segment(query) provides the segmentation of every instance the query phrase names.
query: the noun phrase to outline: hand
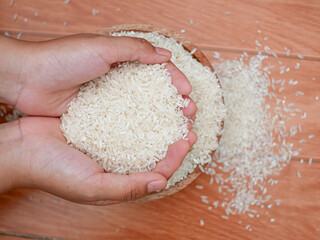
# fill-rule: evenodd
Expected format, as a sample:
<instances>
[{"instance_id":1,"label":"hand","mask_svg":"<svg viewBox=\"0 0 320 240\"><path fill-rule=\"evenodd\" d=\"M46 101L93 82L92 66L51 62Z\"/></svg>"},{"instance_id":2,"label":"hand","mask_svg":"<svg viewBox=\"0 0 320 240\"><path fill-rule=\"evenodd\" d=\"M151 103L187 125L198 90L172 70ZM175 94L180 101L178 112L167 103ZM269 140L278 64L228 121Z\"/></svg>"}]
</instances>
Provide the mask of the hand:
<instances>
[{"instance_id":1,"label":"hand","mask_svg":"<svg viewBox=\"0 0 320 240\"><path fill-rule=\"evenodd\" d=\"M31 187L40 189L69 200L80 203L89 204L103 205L121 201L134 200L144 196L154 191L164 189L168 179L179 166L189 149L195 143L196 137L189 132L189 141L182 140L177 142L170 146L166 157L158 163L152 173L138 173L127 175L117 175L104 172L103 168L87 156L79 151L67 145L60 129L60 121L56 118L32 117L27 117L20 120L21 138L20 147L21 157L19 161L16 165L19 167L19 176L15 186Z\"/></svg>"},{"instance_id":2,"label":"hand","mask_svg":"<svg viewBox=\"0 0 320 240\"><path fill-rule=\"evenodd\" d=\"M114 63L125 61L132 61L137 60L143 63L151 64L169 62L171 55L170 51L160 48L154 48L150 43L143 39L124 37L108 37L100 35L90 34L79 34L48 41L37 43L17 41L13 46L6 46L14 49L18 47L24 51L22 55L20 50L16 55L16 58L20 58L24 61L14 59L11 61L13 66L8 66L14 69L19 63L15 74L11 74L12 79L19 83L15 93L11 95L12 101L17 109L24 113L29 115L54 116L59 116L66 111L68 104L76 95L82 84L107 72ZM168 68L173 76L173 84L177 85L181 84L181 94L188 95L191 90L191 86L182 73L171 63Z\"/></svg>"},{"instance_id":3,"label":"hand","mask_svg":"<svg viewBox=\"0 0 320 240\"><path fill-rule=\"evenodd\" d=\"M19 169L16 180L12 180L12 186L35 187L73 201L82 203L105 204L115 201L132 200L143 196L151 192L163 189L166 185L167 180L180 165L189 150L196 140L195 132L189 131L188 141L180 140L170 146L166 158L160 161L152 173L140 173L123 176L105 173L100 166L84 154L67 145L59 127L61 121L56 118L29 117L21 119L19 127L21 138L18 143L19 149L13 150L18 160L13 162L18 166L9 169ZM15 86L16 93L2 99L9 99L21 111L30 115L59 116L66 111L68 104L77 93L83 83L104 73L110 69L111 65L119 61L138 60L144 63L160 63L168 61L171 55L169 51L154 47L146 41L138 39L122 37L118 38L110 38L103 36L86 34L82 34L40 43L19 43L19 49L23 49L23 55L20 50L18 56L23 60L14 74L10 70L5 73L17 80ZM172 82L181 94L188 95L191 91L191 86L185 76L170 62L167 67L172 76ZM182 109L186 116L195 117L196 107L192 100L187 108Z\"/></svg>"}]
</instances>

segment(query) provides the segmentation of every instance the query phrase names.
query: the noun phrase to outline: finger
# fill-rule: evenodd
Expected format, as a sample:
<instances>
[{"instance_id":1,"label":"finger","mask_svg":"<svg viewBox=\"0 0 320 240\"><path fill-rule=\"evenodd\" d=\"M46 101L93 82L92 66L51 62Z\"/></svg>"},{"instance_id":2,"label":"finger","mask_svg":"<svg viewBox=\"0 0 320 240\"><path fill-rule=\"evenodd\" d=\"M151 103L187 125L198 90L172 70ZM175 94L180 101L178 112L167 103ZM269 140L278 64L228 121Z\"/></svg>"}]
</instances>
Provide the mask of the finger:
<instances>
[{"instance_id":1,"label":"finger","mask_svg":"<svg viewBox=\"0 0 320 240\"><path fill-rule=\"evenodd\" d=\"M187 107L183 108L182 109L183 114L186 116L190 116L195 115L196 111L197 111L197 107L193 100L189 97L187 96L182 97L185 99L189 99L189 103Z\"/></svg>"},{"instance_id":2,"label":"finger","mask_svg":"<svg viewBox=\"0 0 320 240\"><path fill-rule=\"evenodd\" d=\"M66 89L84 83L105 73L109 70L112 64L119 62L134 61L138 61L149 64L164 63L169 61L171 57L171 52L165 49L155 47L150 43L144 39L127 37L109 37L104 35L94 34L78 34L42 42L36 45L34 50L37 57L36 59L41 65L46 67L46 78L53 80L47 83L49 89ZM56 69L61 68L62 65L66 71L62 71L56 74ZM40 74L39 78L43 77Z\"/></svg>"},{"instance_id":3,"label":"finger","mask_svg":"<svg viewBox=\"0 0 320 240\"><path fill-rule=\"evenodd\" d=\"M98 173L88 178L86 186L86 194L84 197L85 202L90 203L94 203L102 205L119 203L117 201L130 201L138 199L151 193L157 191L161 190L165 188L167 183L166 179L159 173L135 173L127 175L119 175L107 173Z\"/></svg>"},{"instance_id":4,"label":"finger","mask_svg":"<svg viewBox=\"0 0 320 240\"><path fill-rule=\"evenodd\" d=\"M197 139L197 136L195 132L191 131L190 130L187 136L188 141L191 146L192 146L196 143Z\"/></svg>"},{"instance_id":5,"label":"finger","mask_svg":"<svg viewBox=\"0 0 320 240\"><path fill-rule=\"evenodd\" d=\"M169 62L166 66L166 68L169 72L171 75L172 80L172 84L177 88L178 92L182 95L188 95L191 93L192 89L191 85L189 81L183 73L171 62Z\"/></svg>"},{"instance_id":6,"label":"finger","mask_svg":"<svg viewBox=\"0 0 320 240\"><path fill-rule=\"evenodd\" d=\"M169 61L171 57L171 52L168 50L163 48L155 47L149 42L146 40L141 38L125 37L105 37L105 43L103 42L101 54L109 64L117 62L126 61L139 61L142 63L150 64L163 63Z\"/></svg>"},{"instance_id":7,"label":"finger","mask_svg":"<svg viewBox=\"0 0 320 240\"><path fill-rule=\"evenodd\" d=\"M153 170L153 172L159 173L166 177L168 180L174 172L178 169L185 157L190 149L192 145L186 140L180 140L170 145L165 158L157 163L156 167ZM189 134L193 131L190 131L187 137L188 139ZM191 138L193 140L194 140L192 136Z\"/></svg>"}]
</instances>

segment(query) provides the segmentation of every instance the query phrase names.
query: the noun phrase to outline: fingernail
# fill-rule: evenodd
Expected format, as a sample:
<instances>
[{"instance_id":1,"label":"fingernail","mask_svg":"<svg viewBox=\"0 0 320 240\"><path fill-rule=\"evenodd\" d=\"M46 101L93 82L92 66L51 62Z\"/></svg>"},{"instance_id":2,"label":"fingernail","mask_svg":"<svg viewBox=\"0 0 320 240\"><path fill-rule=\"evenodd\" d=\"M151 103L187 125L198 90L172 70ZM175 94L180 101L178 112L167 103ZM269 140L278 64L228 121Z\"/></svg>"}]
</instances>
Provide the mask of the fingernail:
<instances>
[{"instance_id":1,"label":"fingernail","mask_svg":"<svg viewBox=\"0 0 320 240\"><path fill-rule=\"evenodd\" d=\"M148 193L150 193L164 189L166 186L166 182L161 180L158 180L148 183L147 190Z\"/></svg>"},{"instance_id":2,"label":"fingernail","mask_svg":"<svg viewBox=\"0 0 320 240\"><path fill-rule=\"evenodd\" d=\"M155 52L156 50L157 54L168 57L171 57L171 52L168 50L163 48L155 47Z\"/></svg>"}]
</instances>

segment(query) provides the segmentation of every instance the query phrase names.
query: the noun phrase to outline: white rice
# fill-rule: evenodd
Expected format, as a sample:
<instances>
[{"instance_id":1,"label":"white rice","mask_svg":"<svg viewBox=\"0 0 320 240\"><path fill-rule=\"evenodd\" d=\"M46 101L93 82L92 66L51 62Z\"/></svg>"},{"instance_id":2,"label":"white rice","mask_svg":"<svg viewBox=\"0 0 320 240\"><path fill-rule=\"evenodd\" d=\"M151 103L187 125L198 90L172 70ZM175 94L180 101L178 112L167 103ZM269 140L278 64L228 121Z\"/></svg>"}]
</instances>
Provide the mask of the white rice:
<instances>
[{"instance_id":1,"label":"white rice","mask_svg":"<svg viewBox=\"0 0 320 240\"><path fill-rule=\"evenodd\" d=\"M298 54L297 53L297 57L300 59L304 59L304 57L302 55Z\"/></svg>"},{"instance_id":2,"label":"white rice","mask_svg":"<svg viewBox=\"0 0 320 240\"><path fill-rule=\"evenodd\" d=\"M95 16L98 14L99 14L100 11L94 8L92 10L92 15Z\"/></svg>"},{"instance_id":3,"label":"white rice","mask_svg":"<svg viewBox=\"0 0 320 240\"><path fill-rule=\"evenodd\" d=\"M21 39L21 37L23 33L21 32L17 35L17 39Z\"/></svg>"},{"instance_id":4,"label":"white rice","mask_svg":"<svg viewBox=\"0 0 320 240\"><path fill-rule=\"evenodd\" d=\"M297 176L299 180L301 177L301 175L299 171L297 171Z\"/></svg>"},{"instance_id":5,"label":"white rice","mask_svg":"<svg viewBox=\"0 0 320 240\"><path fill-rule=\"evenodd\" d=\"M176 42L175 40L156 33L146 33L129 31L131 32L121 32L111 34L114 36L126 36L143 38L147 40L155 46L165 48L171 51L172 55L171 61L186 75L192 86L192 92L190 96L195 102L197 106L196 120L193 124L193 132L194 130L199 138L184 160L182 164L169 180L167 187L171 186L183 179L194 170L196 166L200 166L210 162L212 158L210 154L218 148L218 140L217 136L221 135L221 124L225 116L226 112L222 99L222 92L215 74L211 72L210 67L205 67L199 62L187 51L183 48L182 44Z\"/></svg>"},{"instance_id":6,"label":"white rice","mask_svg":"<svg viewBox=\"0 0 320 240\"><path fill-rule=\"evenodd\" d=\"M150 171L154 168L157 162L165 157L169 145L180 139L185 139L188 132L188 118L184 116L181 108L186 107L189 101L183 98L171 83L171 76L165 68L165 64L150 65L135 62L131 63L125 63L103 75L83 85L78 94L71 102L67 113L61 116L61 128L69 144L85 153L100 164L106 171L119 174L126 174L135 172Z\"/></svg>"},{"instance_id":7,"label":"white rice","mask_svg":"<svg viewBox=\"0 0 320 240\"><path fill-rule=\"evenodd\" d=\"M271 185L278 183L269 176L278 173L289 163L291 156L299 153L299 150L291 151L292 144L286 142L285 137L289 135L285 125L285 114L289 114L292 110L286 105L285 100L277 98L275 92L268 92L271 82L276 84L281 83L278 92L283 91L285 82L284 80L274 81L269 79L269 67L262 68L262 61L267 58L266 56L258 55L250 58L247 65L241 60L225 60L220 59L221 63L213 63L222 86L227 112L221 141L214 157L215 161L210 168L216 169L218 168L221 173L215 175L218 190L224 197L225 204L221 205L225 210L226 214L236 214L247 213L251 216L253 205L263 207L262 203L269 201L271 197L270 195L265 195L267 191L267 183ZM276 100L278 107L274 108L275 112L271 113L270 105L266 104L266 97L271 96ZM289 129L291 135L298 133L298 127ZM278 144L273 140L279 139ZM269 204L268 207L273 206Z\"/></svg>"}]
</instances>

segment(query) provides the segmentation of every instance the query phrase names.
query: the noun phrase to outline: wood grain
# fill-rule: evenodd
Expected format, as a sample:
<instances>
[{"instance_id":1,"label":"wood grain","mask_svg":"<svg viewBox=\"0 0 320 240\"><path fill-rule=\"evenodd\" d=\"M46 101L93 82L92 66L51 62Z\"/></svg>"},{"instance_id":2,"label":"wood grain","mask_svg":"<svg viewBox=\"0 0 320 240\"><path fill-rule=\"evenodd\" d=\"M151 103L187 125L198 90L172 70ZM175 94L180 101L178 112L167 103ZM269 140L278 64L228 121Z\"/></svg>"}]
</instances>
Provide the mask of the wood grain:
<instances>
[{"instance_id":1,"label":"wood grain","mask_svg":"<svg viewBox=\"0 0 320 240\"><path fill-rule=\"evenodd\" d=\"M201 239L205 238L224 239L315 239L319 238L320 212L318 202L314 200L320 198L319 183L317 176L320 166L319 162L315 162L310 166L306 163L300 164L296 158L281 174L279 179L280 183L271 189L270 193L276 198L283 199L280 206L270 209L268 215L261 213L260 219L253 219L243 216L237 216L227 221L220 218L223 213L222 209L206 210L207 206L200 201L200 195L207 195L211 201L222 198L217 191L217 187L208 185L209 180L207 176L202 175L189 187L181 192L165 199L145 204L125 204L117 206L100 207L82 206L59 199L56 203L57 198L41 192L32 190L19 190L0 196L0 230L6 231L72 239L145 239L153 237L157 239ZM319 116L318 105L313 96L319 92L319 81L312 81L313 75L318 75L320 67L320 62L315 61L299 60L300 69L290 71L283 76L274 68L272 75L276 78L282 78L298 80L299 84L287 89L285 95L291 96L297 107L307 110L308 117L300 123L303 131L294 137L293 141L297 146L297 141L313 133L317 136L301 146L303 151L300 157L307 159L312 156L314 160L319 161ZM291 68L296 64L296 59L281 58L282 64ZM232 59L240 55L221 51L220 55L225 59ZM297 97L293 94L297 90L303 91L309 94ZM279 59L270 58L266 64L278 64ZM213 61L213 51L204 51L208 58ZM206 186L203 191L194 188L196 184ZM250 232L243 229L248 223L254 230ZM200 227L199 220L203 219L205 223L204 227ZM301 174L302 178L297 180L297 169ZM270 218L276 218L276 223L269 223ZM237 224L240 219L244 224ZM33 200L28 200L31 195Z\"/></svg>"},{"instance_id":2,"label":"wood grain","mask_svg":"<svg viewBox=\"0 0 320 240\"><path fill-rule=\"evenodd\" d=\"M13 236L4 235L0 235L0 239L3 240L24 240L29 239L30 240L30 238L25 238Z\"/></svg>"},{"instance_id":3,"label":"wood grain","mask_svg":"<svg viewBox=\"0 0 320 240\"><path fill-rule=\"evenodd\" d=\"M226 49L232 50L237 49L255 50L254 41L260 37L269 37L273 50L285 55L284 47L295 48L295 52L313 58L318 58L320 54L319 42L320 28L320 5L318 1L310 0L301 1L297 0L239 1L233 0L223 1L225 0L211 1L202 0L194 1L190 0L182 1L170 0L166 1L156 0L151 1L141 0L132 1L128 0L119 1L115 0L103 1L94 0L90 1L72 1L68 4L63 4L64 0L44 0L40 2L36 0L29 0L27 5L24 0L14 0L13 6L9 7L10 0L0 0L0 30L12 32L37 33L55 35L63 35L82 32L93 32L106 26L128 23L145 23L158 25L179 32L184 29L186 38L203 48ZM91 12L94 8L100 11L95 17ZM15 22L13 18L14 13L19 15ZM39 12L39 16L34 16L35 12ZM26 17L29 22L23 22ZM261 29L261 34L256 33ZM64 27L64 22L68 23Z\"/></svg>"},{"instance_id":4,"label":"wood grain","mask_svg":"<svg viewBox=\"0 0 320 240\"><path fill-rule=\"evenodd\" d=\"M281 57L277 59L271 57L264 63L278 66L278 61L291 68L289 72L280 76L278 67L272 71L272 77L299 80L299 85L287 86L283 92L276 94L280 97L287 96L287 102L293 101L296 107L307 111L307 118L302 120L300 114L287 124L288 128L301 122L302 131L292 138L295 147L301 147L302 151L278 177L279 183L268 190L274 199L282 199L281 204L270 209L261 209L259 218L252 218L242 215L233 216L228 220L222 219L223 209L219 207L208 210L208 205L201 202L200 195L207 195L210 202L222 199L215 183L209 186L209 176L201 175L190 186L178 193L164 199L153 202L136 204L124 204L104 207L84 206L72 203L40 191L28 189L15 190L0 196L0 231L70 239L238 239L298 239L320 239L320 181L318 176L320 168L320 151L318 147L320 143L320 102L315 100L316 95L320 97L320 5L318 0L300 1L296 0L240 1L230 0L204 1L153 0L119 1L115 0L101 1L96 0L72 1L68 4L63 4L63 0L24 1L14 0L13 7L9 6L10 0L0 0L0 32L9 31L15 38L19 32L23 32L22 39L37 41L80 32L93 32L109 25L129 23L144 23L155 24L176 31L185 30L184 36L200 47L212 62L214 51L218 51L224 59L238 58L243 50L252 55L260 51L255 43L255 39L264 46L268 46ZM310 134L315 134L315 138L309 139L307 143L298 144L299 139L306 139ZM298 162L300 158L307 160L313 156L313 165ZM91 15L93 7L101 12L95 16ZM247 223L253 228L252 233L244 229ZM296 91L303 91L305 96L295 96ZM196 184L204 186L203 190L195 189ZM0 239L13 239L15 238L0 235ZM12 20L15 13L19 15L16 21ZM284 47L291 49L289 57ZM298 59L297 54L303 55L305 59ZM293 69L298 61L300 69ZM297 170L301 175L301 179L297 179ZM204 222L204 226L200 226L201 218ZM271 223L270 218L275 218L275 222ZM38 17L34 16L35 11L39 13ZM24 18L28 18L28 23L24 22Z\"/></svg>"},{"instance_id":5,"label":"wood grain","mask_svg":"<svg viewBox=\"0 0 320 240\"><path fill-rule=\"evenodd\" d=\"M320 164L301 164L293 161L279 176L279 183L270 189L269 193L273 195L273 199L281 198L281 205L267 209L268 214L261 210L261 218L252 218L242 215L232 217L228 220L222 219L223 210L219 208L208 210L208 205L201 202L200 195L207 195L211 205L213 200L222 200L215 184L209 186L209 177L203 174L193 183L179 193L157 201L139 204L124 204L102 207L87 206L77 205L36 190L16 190L0 196L0 230L11 232L20 232L45 236L72 239L214 239L298 239L319 239L320 223L320 207L316 199L320 198L320 191L319 187L320 181L317 175L320 169ZM247 223L253 228L252 233L244 230ZM204 185L204 190L196 189L194 185ZM297 169L301 174L301 179L297 179ZM200 226L200 219L204 219L204 226ZM277 219L274 223L269 222L271 218ZM242 224L237 223L241 220Z\"/></svg>"}]
</instances>

